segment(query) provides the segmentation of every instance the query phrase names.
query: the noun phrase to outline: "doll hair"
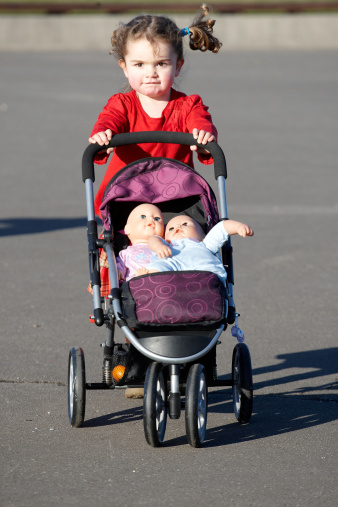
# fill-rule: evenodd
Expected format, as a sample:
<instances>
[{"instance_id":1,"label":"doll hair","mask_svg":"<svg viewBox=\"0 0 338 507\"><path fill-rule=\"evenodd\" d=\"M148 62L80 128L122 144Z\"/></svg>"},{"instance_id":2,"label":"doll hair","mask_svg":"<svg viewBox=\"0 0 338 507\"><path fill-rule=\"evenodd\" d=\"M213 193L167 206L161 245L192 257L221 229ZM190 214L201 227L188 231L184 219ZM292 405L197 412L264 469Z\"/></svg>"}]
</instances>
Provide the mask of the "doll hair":
<instances>
[{"instance_id":1,"label":"doll hair","mask_svg":"<svg viewBox=\"0 0 338 507\"><path fill-rule=\"evenodd\" d=\"M149 42L155 45L157 40L163 41L172 45L179 61L183 58L183 39L184 35L189 33L189 45L192 50L209 51L217 53L223 44L213 35L213 27L216 20L204 19L210 13L210 8L204 3L199 12L189 27L182 30L169 18L164 16L146 14L137 16L127 23L120 23L119 27L113 32L111 39L112 49L109 53L114 55L119 60L124 61L126 52L127 43L130 39L134 41L145 37Z\"/></svg>"}]
</instances>

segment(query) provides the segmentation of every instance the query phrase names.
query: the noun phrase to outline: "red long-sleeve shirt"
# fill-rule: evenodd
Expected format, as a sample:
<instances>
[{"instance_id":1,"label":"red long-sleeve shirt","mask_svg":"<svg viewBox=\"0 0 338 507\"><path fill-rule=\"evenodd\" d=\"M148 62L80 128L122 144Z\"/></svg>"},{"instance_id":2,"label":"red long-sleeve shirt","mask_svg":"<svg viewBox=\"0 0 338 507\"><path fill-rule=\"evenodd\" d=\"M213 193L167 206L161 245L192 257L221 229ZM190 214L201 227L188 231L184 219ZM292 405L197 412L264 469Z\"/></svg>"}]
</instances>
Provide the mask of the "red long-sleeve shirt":
<instances>
[{"instance_id":1,"label":"red long-sleeve shirt","mask_svg":"<svg viewBox=\"0 0 338 507\"><path fill-rule=\"evenodd\" d=\"M99 132L111 129L114 134L129 132L152 131L171 131L191 133L194 128L211 132L217 140L217 131L212 122L211 116L208 112L208 108L203 103L201 97L194 95L189 96L172 89L170 100L159 118L152 118L144 111L134 90L124 94L120 93L111 97L99 116L93 128L91 136ZM95 199L95 214L100 214L99 209L104 191L112 176L128 164L142 158L151 157L165 157L181 161L193 167L192 153L189 146L176 145L172 144L147 143L133 146L123 146L115 148L110 162ZM197 154L199 160L205 164L212 164L214 159L209 155ZM96 155L95 162L98 164L106 164L108 157L105 153Z\"/></svg>"}]
</instances>

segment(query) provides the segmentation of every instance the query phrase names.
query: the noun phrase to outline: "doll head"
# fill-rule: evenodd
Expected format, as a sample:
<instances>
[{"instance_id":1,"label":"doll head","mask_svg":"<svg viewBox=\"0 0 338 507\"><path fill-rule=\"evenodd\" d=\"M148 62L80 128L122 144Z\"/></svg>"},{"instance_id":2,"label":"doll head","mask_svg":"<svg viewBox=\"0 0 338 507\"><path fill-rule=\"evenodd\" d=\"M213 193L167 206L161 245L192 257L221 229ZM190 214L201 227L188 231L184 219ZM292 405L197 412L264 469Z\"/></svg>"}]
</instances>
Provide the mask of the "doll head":
<instances>
[{"instance_id":1,"label":"doll head","mask_svg":"<svg viewBox=\"0 0 338 507\"><path fill-rule=\"evenodd\" d=\"M128 217L125 227L125 233L128 237L131 243L132 244L147 243L149 237L155 235L163 237L164 233L164 223L162 213L158 207L152 204L145 203L135 207Z\"/></svg>"},{"instance_id":2,"label":"doll head","mask_svg":"<svg viewBox=\"0 0 338 507\"><path fill-rule=\"evenodd\" d=\"M201 227L195 220L188 216L183 215L179 215L171 219L168 223L166 227L165 238L166 241L170 242L176 239L192 238L197 240L202 241L205 235Z\"/></svg>"}]
</instances>

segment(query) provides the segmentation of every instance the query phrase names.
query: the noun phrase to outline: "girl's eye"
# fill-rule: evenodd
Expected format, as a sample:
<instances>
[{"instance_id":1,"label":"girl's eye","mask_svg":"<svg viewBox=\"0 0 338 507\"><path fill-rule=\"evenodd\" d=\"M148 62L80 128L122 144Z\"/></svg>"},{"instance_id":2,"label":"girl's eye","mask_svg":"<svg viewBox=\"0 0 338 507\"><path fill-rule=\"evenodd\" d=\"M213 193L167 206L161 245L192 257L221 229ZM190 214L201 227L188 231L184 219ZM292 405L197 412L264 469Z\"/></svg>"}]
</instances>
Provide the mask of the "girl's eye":
<instances>
[{"instance_id":1,"label":"girl's eye","mask_svg":"<svg viewBox=\"0 0 338 507\"><path fill-rule=\"evenodd\" d=\"M166 66L166 63L164 62L160 62L159 61L158 66L162 66L160 67L165 66Z\"/></svg>"},{"instance_id":2,"label":"girl's eye","mask_svg":"<svg viewBox=\"0 0 338 507\"><path fill-rule=\"evenodd\" d=\"M142 67L143 64L141 63L136 63L135 66L138 67Z\"/></svg>"}]
</instances>

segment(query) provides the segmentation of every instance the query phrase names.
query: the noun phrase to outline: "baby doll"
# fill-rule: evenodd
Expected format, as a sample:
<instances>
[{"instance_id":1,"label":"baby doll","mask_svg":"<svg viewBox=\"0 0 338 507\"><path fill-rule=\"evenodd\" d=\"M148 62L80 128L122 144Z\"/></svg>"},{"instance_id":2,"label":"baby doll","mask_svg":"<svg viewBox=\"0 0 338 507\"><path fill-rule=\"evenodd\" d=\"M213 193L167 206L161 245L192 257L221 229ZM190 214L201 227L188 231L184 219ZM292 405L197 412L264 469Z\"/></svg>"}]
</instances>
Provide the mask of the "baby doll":
<instances>
[{"instance_id":1,"label":"baby doll","mask_svg":"<svg viewBox=\"0 0 338 507\"><path fill-rule=\"evenodd\" d=\"M164 234L164 223L161 211L158 207L152 204L145 203L135 207L128 217L124 230L129 239L131 244L124 250L120 251L116 261L118 273L118 277L120 281L126 281L135 276L136 270L149 264L156 256L152 250L148 246L148 242L149 238L155 235L162 238ZM170 248L164 245L163 251L170 255Z\"/></svg>"},{"instance_id":2,"label":"baby doll","mask_svg":"<svg viewBox=\"0 0 338 507\"><path fill-rule=\"evenodd\" d=\"M162 271L200 270L213 272L218 275L224 283L226 279L226 272L222 263L216 255L219 249L227 240L230 235L238 234L243 237L249 236L253 236L254 232L249 226L239 222L231 220L224 220L213 227L206 236L198 223L188 216L177 216L170 220L167 225L165 235L165 240L155 235L149 238L148 243L149 248L157 254L158 259L152 260L148 266L137 270L136 276Z\"/></svg>"}]
</instances>

